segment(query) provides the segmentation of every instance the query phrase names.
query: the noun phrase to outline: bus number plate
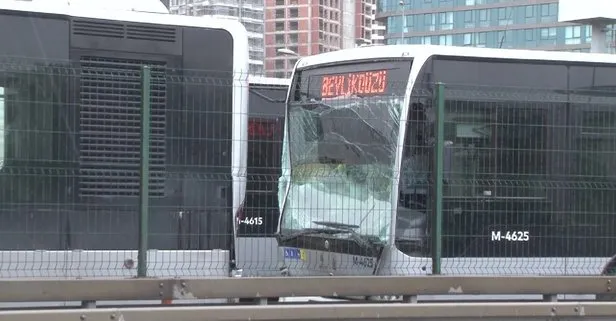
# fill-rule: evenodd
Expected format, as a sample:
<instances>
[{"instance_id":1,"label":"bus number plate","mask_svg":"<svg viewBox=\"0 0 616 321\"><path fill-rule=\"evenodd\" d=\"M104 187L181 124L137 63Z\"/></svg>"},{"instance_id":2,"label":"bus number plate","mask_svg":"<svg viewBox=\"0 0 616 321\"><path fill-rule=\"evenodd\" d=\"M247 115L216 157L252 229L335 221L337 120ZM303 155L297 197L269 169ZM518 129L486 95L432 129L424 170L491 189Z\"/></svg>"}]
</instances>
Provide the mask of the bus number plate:
<instances>
[{"instance_id":1,"label":"bus number plate","mask_svg":"<svg viewBox=\"0 0 616 321\"><path fill-rule=\"evenodd\" d=\"M499 241L522 242L527 242L530 238L529 231L491 231L491 241L499 242Z\"/></svg>"}]
</instances>

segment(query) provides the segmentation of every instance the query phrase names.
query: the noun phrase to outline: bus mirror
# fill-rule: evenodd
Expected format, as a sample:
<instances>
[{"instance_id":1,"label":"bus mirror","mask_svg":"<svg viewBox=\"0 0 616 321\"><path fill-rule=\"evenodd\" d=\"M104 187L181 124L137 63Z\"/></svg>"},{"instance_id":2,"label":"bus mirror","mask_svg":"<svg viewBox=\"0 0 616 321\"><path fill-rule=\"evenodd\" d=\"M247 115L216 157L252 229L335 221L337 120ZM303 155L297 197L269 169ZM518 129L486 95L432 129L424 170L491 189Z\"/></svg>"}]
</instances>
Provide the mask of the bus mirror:
<instances>
[{"instance_id":1,"label":"bus mirror","mask_svg":"<svg viewBox=\"0 0 616 321\"><path fill-rule=\"evenodd\" d=\"M446 141L444 142L443 151L443 179L445 182L449 182L451 178L451 173L453 164L453 142L451 141Z\"/></svg>"}]
</instances>

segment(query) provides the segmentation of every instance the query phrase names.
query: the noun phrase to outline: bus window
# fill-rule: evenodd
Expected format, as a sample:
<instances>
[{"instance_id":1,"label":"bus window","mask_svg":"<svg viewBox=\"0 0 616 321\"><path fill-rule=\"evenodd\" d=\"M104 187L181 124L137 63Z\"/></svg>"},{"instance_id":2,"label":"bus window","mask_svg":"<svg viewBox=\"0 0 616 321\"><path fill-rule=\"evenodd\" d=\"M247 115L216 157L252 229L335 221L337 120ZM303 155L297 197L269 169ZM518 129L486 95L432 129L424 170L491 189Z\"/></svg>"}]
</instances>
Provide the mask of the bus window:
<instances>
[{"instance_id":1,"label":"bus window","mask_svg":"<svg viewBox=\"0 0 616 321\"><path fill-rule=\"evenodd\" d=\"M69 163L68 153L64 151L72 146L72 141L57 139L68 131L63 121L52 121L56 119L65 120L71 105L66 103L66 95L60 94L67 91L67 73L59 73L55 67L38 65L44 72L31 73L27 67L17 71L5 65L0 72L0 171L0 198L4 206L0 209L2 213L0 239L1 249L16 250L39 248L50 249L66 249L65 238L54 232L60 229L58 216L49 215L49 211L39 210L48 206L56 207L67 200L64 186L71 180L70 170L65 170ZM29 231L23 229L29 225ZM53 233L43 232L53 230Z\"/></svg>"},{"instance_id":2,"label":"bus window","mask_svg":"<svg viewBox=\"0 0 616 321\"><path fill-rule=\"evenodd\" d=\"M446 104L445 139L453 142L451 178L445 189L446 207L444 227L444 242L445 256L470 256L474 257L493 256L546 256L549 251L550 237L544 228L550 221L551 217L546 210L549 205L546 185L548 140L547 109L533 102L516 102L509 100L493 101L480 98L474 101L450 99ZM507 233L507 231L527 231L531 234L544 236L542 240L535 239L531 242L492 242L489 237L493 233Z\"/></svg>"},{"instance_id":3,"label":"bus window","mask_svg":"<svg viewBox=\"0 0 616 321\"><path fill-rule=\"evenodd\" d=\"M4 166L5 154L5 89L4 87L0 87L0 168L1 170Z\"/></svg>"},{"instance_id":4,"label":"bus window","mask_svg":"<svg viewBox=\"0 0 616 321\"><path fill-rule=\"evenodd\" d=\"M238 235L256 237L272 236L276 231L278 220L278 212L277 185L280 172L281 146L282 140L281 119L260 119L250 118L249 123L248 160L247 166L248 170L245 203L243 210L243 216L238 218L239 222Z\"/></svg>"},{"instance_id":5,"label":"bus window","mask_svg":"<svg viewBox=\"0 0 616 321\"><path fill-rule=\"evenodd\" d=\"M249 93L248 153L247 158L247 183L244 203L240 214L237 218L239 237L272 237L276 231L279 217L278 198L278 179L281 173L282 132L284 127L284 102L288 88L287 86L272 85L257 83L251 83Z\"/></svg>"},{"instance_id":6,"label":"bus window","mask_svg":"<svg viewBox=\"0 0 616 321\"><path fill-rule=\"evenodd\" d=\"M431 136L427 130L428 125L425 106L421 103L415 102L411 104L406 124L406 131L405 135L399 187L399 198L396 221L396 247L408 255L421 256L427 255L427 230L430 187L429 176L432 159Z\"/></svg>"},{"instance_id":7,"label":"bus window","mask_svg":"<svg viewBox=\"0 0 616 321\"><path fill-rule=\"evenodd\" d=\"M568 249L572 256L613 257L616 244L616 220L614 216L616 209L616 113L613 109L616 102L616 68L604 66L571 66L570 71L570 81L571 93L569 98L572 111L569 123L571 127L570 157L565 159L564 169L570 183L563 191L561 206L565 209L560 216L560 225L564 226L561 233L566 236Z\"/></svg>"}]
</instances>

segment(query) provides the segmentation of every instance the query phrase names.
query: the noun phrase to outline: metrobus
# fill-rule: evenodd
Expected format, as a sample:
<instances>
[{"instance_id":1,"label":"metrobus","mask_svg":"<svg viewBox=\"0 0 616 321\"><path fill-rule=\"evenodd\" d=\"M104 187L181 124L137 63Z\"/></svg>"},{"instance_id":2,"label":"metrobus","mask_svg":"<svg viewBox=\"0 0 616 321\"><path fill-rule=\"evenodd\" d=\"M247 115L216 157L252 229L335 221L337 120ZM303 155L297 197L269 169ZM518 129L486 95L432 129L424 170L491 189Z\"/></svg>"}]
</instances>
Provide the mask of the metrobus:
<instances>
[{"instance_id":1,"label":"metrobus","mask_svg":"<svg viewBox=\"0 0 616 321\"><path fill-rule=\"evenodd\" d=\"M151 66L151 106L149 240L149 276L203 275L229 276L236 232L233 215L244 201L246 182L248 107L248 42L246 30L240 23L225 19L171 15L167 13L112 9L103 4L99 6L71 5L64 1L1 1L0 6L1 45L0 50L0 133L0 277L132 276L136 274L139 221L141 66Z\"/></svg>"},{"instance_id":2,"label":"metrobus","mask_svg":"<svg viewBox=\"0 0 616 321\"><path fill-rule=\"evenodd\" d=\"M444 107L443 170L442 274L454 275L598 275L616 251L616 89L616 55L416 45L394 45L354 48L301 58L295 68L287 102L281 176L279 182L281 219L277 237L285 269L292 275L426 275L432 273L432 228L435 222L434 200L437 88L443 88Z\"/></svg>"},{"instance_id":3,"label":"metrobus","mask_svg":"<svg viewBox=\"0 0 616 321\"><path fill-rule=\"evenodd\" d=\"M291 79L249 76L249 118L247 131L248 139L247 166L247 183L244 202L236 214L237 237L235 254L236 266L235 276L266 276L279 275L278 264L279 260L277 242L275 238L279 220L278 193L278 178L281 173L280 165L282 146L282 136L284 125L285 103Z\"/></svg>"}]
</instances>

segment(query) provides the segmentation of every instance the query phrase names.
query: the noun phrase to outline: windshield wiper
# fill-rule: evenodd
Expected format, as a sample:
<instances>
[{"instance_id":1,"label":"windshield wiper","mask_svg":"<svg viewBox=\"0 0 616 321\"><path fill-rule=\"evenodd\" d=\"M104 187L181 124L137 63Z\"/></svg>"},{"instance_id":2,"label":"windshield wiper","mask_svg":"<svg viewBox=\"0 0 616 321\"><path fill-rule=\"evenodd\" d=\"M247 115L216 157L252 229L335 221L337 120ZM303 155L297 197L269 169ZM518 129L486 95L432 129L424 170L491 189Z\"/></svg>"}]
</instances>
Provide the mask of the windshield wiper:
<instances>
[{"instance_id":1,"label":"windshield wiper","mask_svg":"<svg viewBox=\"0 0 616 321\"><path fill-rule=\"evenodd\" d=\"M325 226L325 228L307 228L280 238L281 242L292 240L302 236L325 234L326 235L349 234L351 240L355 241L360 247L371 251L370 255L374 256L378 255L381 247L382 247L382 243L378 237L374 236L366 236L358 233L354 230L360 226L334 222L314 221L313 224Z\"/></svg>"},{"instance_id":2,"label":"windshield wiper","mask_svg":"<svg viewBox=\"0 0 616 321\"><path fill-rule=\"evenodd\" d=\"M302 236L309 235L314 235L321 234L332 235L344 233L347 233L347 230L343 229L320 228L306 228L297 232L281 237L279 241L284 242L295 239Z\"/></svg>"},{"instance_id":3,"label":"windshield wiper","mask_svg":"<svg viewBox=\"0 0 616 321\"><path fill-rule=\"evenodd\" d=\"M333 228L349 230L351 230L361 227L358 225L347 224L343 223L326 221L313 221L314 224L328 227Z\"/></svg>"}]
</instances>

